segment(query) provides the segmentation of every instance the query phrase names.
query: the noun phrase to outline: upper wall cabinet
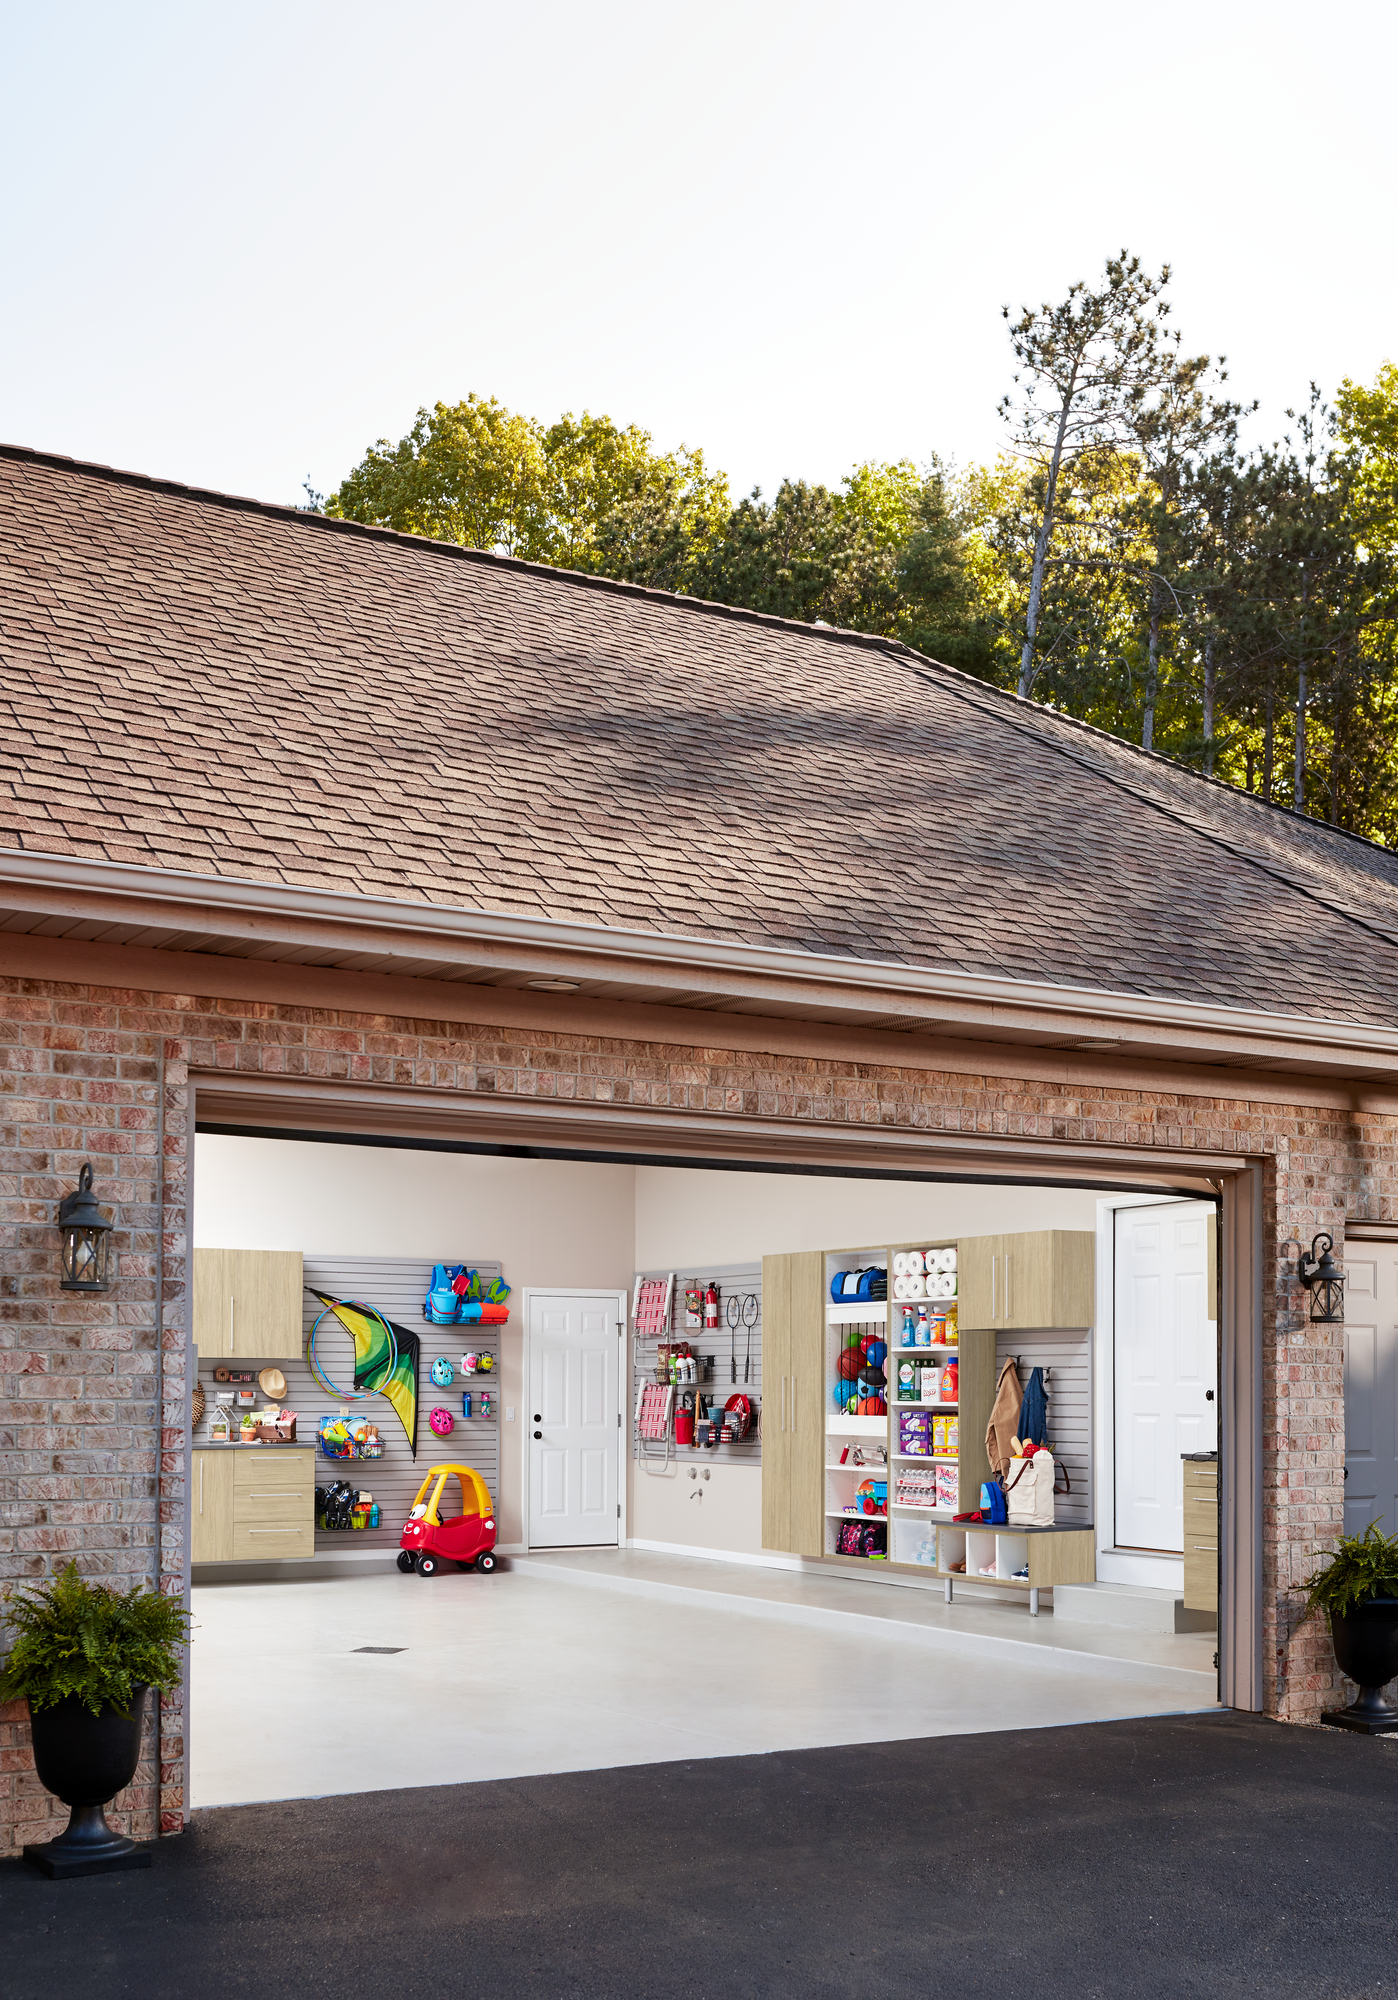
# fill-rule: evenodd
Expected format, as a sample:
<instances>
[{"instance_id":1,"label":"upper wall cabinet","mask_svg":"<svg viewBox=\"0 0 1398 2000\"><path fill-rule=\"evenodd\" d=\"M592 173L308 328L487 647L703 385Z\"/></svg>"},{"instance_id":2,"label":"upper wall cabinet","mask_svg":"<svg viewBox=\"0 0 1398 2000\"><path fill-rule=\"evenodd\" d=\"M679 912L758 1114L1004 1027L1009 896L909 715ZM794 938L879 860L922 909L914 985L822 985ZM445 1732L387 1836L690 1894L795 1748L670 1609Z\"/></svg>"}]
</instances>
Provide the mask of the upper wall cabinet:
<instances>
[{"instance_id":1,"label":"upper wall cabinet","mask_svg":"<svg viewBox=\"0 0 1398 2000\"><path fill-rule=\"evenodd\" d=\"M193 1254L193 1321L195 1346L201 1356L253 1359L298 1359L302 1352L303 1259L301 1253L248 1250L196 1249Z\"/></svg>"},{"instance_id":2,"label":"upper wall cabinet","mask_svg":"<svg viewBox=\"0 0 1398 2000\"><path fill-rule=\"evenodd\" d=\"M960 1240L958 1247L958 1320L962 1329L989 1328L1028 1329L1091 1327L1095 1318L1095 1233L1088 1231L1048 1230Z\"/></svg>"}]
</instances>

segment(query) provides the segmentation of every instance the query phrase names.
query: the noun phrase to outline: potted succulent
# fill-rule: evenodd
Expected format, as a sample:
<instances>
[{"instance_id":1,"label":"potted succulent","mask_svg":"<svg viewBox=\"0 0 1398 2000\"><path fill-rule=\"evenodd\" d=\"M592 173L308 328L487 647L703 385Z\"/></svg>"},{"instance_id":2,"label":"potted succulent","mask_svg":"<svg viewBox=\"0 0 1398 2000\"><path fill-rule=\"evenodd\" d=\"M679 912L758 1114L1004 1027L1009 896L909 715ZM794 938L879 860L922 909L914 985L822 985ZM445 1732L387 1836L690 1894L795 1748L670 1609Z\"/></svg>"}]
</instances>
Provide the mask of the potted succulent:
<instances>
[{"instance_id":1,"label":"potted succulent","mask_svg":"<svg viewBox=\"0 0 1398 2000\"><path fill-rule=\"evenodd\" d=\"M1382 1700L1382 1688L1398 1676L1398 1535L1385 1536L1374 1521L1358 1536L1341 1536L1333 1552L1306 1582L1310 1605L1329 1613L1335 1656L1342 1672L1359 1686L1359 1695L1348 1708L1324 1712L1324 1722L1370 1734L1398 1729L1398 1711Z\"/></svg>"},{"instance_id":2,"label":"potted succulent","mask_svg":"<svg viewBox=\"0 0 1398 2000\"><path fill-rule=\"evenodd\" d=\"M25 1858L49 1876L67 1877L149 1865L150 1849L110 1830L102 1808L132 1780L139 1757L142 1723L150 1691L172 1688L180 1681L180 1649L187 1636L188 1615L180 1601L139 1585L124 1593L83 1579L72 1561L62 1574L30 1596L9 1590L3 1602L15 1642L0 1668L0 1700L25 1699L29 1705L36 1772L45 1787L71 1808L69 1826L56 1840L24 1846Z\"/></svg>"}]
</instances>

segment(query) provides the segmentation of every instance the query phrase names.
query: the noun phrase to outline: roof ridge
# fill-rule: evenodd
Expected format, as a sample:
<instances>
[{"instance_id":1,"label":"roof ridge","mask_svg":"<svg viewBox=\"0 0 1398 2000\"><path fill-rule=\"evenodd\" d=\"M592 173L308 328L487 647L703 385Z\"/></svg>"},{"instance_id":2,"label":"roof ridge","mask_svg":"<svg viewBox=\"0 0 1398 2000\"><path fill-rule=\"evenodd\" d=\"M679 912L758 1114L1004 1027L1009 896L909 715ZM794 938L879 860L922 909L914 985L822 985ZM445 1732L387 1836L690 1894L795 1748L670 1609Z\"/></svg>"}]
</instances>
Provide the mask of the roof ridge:
<instances>
[{"instance_id":1,"label":"roof ridge","mask_svg":"<svg viewBox=\"0 0 1398 2000\"><path fill-rule=\"evenodd\" d=\"M1065 746L1008 718L1010 726L1033 741L1046 742L1051 749L1200 838L1220 848L1241 864L1257 870L1296 894L1303 895L1344 922L1351 924L1397 950L1398 936L1334 902L1313 885L1293 877L1281 867L1235 846L1221 833L1195 823L1187 814L1131 785L1115 773L1092 764ZM947 669L966 685L949 691L979 707L970 696L970 688L983 689L988 685L958 670ZM1012 699L1037 712L1043 712L1040 707L1016 695ZM927 664L938 666L942 663L928 660Z\"/></svg>"},{"instance_id":2,"label":"roof ridge","mask_svg":"<svg viewBox=\"0 0 1398 2000\"><path fill-rule=\"evenodd\" d=\"M192 485L172 478L145 474L0 440L0 459L32 463L93 476L110 482L183 497L218 506L260 514L315 531L357 535L410 548L417 554L434 554L528 574L582 588L594 589L821 639L882 651L890 644L886 636L823 623L812 623L601 575L523 559L423 535L327 515L313 510Z\"/></svg>"},{"instance_id":3,"label":"roof ridge","mask_svg":"<svg viewBox=\"0 0 1398 2000\"><path fill-rule=\"evenodd\" d=\"M146 490L177 495L221 507L257 513L316 532L347 533L439 555L537 576L569 585L637 599L913 660L951 679L1114 746L1286 818L1392 856L1394 850L1369 837L1278 804L1155 749L1149 749L1091 723L938 660L896 637L790 618L560 566L534 562L431 537L327 515L291 504L271 502L0 440L0 459L40 464Z\"/></svg>"}]
</instances>

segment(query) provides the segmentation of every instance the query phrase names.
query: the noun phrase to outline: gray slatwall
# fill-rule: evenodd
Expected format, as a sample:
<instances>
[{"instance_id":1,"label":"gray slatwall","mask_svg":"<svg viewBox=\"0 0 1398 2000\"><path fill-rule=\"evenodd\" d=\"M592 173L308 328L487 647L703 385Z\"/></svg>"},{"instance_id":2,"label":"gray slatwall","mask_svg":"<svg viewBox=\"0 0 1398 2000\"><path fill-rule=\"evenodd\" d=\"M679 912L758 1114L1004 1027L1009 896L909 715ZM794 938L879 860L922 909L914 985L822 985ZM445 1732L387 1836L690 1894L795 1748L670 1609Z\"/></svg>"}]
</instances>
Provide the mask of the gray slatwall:
<instances>
[{"instance_id":1,"label":"gray slatwall","mask_svg":"<svg viewBox=\"0 0 1398 2000\"><path fill-rule=\"evenodd\" d=\"M1037 1365L1048 1370L1048 1441L1056 1457L1063 1462L1072 1483L1071 1493L1056 1495L1055 1518L1058 1523L1092 1522L1092 1334L1088 1331L1001 1332L996 1337L996 1371L1008 1356L1017 1357L1021 1382L1026 1382L1031 1369Z\"/></svg>"},{"instance_id":2,"label":"gray slatwall","mask_svg":"<svg viewBox=\"0 0 1398 2000\"><path fill-rule=\"evenodd\" d=\"M418 1450L414 1461L397 1413L387 1399L376 1395L347 1405L352 1416L364 1416L377 1425L386 1452L380 1460L328 1460L315 1450L315 1481L320 1486L341 1478L374 1495L382 1511L378 1530L316 1532L316 1554L397 1547L404 1520L427 1470L435 1463L460 1462L474 1466L499 1505L499 1419L462 1418L460 1358L468 1350L493 1352L498 1366L490 1375L466 1379L474 1394L484 1381L498 1393L501 1327L432 1327L421 1315L433 1263L410 1259L306 1256L304 1281L336 1297L372 1305L394 1322L417 1335L421 1343L418 1377ZM287 1405L298 1413L297 1444L314 1446L322 1419L337 1416L344 1405L317 1383L304 1359L276 1361L288 1381ZM323 1321L316 1338L317 1359L331 1380L348 1386L353 1380L353 1339L333 1316ZM439 1403L453 1412L457 1425L447 1437L438 1437L427 1422L431 1408ZM456 1372L452 1386L444 1391L431 1382L430 1367L437 1355L446 1355ZM214 1361L201 1361L200 1376L207 1398L204 1437L218 1384L213 1379ZM499 1261L454 1256L439 1261L464 1263L491 1278L503 1275ZM303 1343L322 1307L306 1293L303 1299ZM234 1361L228 1365L257 1369L257 1362Z\"/></svg>"},{"instance_id":3,"label":"gray slatwall","mask_svg":"<svg viewBox=\"0 0 1398 2000\"><path fill-rule=\"evenodd\" d=\"M691 1266L676 1270L670 1333L638 1341L631 1321L631 1377L630 1400L634 1458L663 1457L664 1447L658 1440L640 1440L633 1421L639 1381L653 1380L657 1346L662 1338L688 1339L695 1353L715 1356L713 1372L693 1392L710 1399L720 1409L734 1392L749 1395L756 1416L760 1416L762 1349L762 1268L760 1262L733 1266ZM706 1284L713 1279L719 1292L720 1325L717 1337L684 1329L684 1292L687 1285ZM750 1331L740 1324L736 1331L737 1383L731 1380L730 1331L724 1316L730 1294L757 1296L760 1315L751 1330L751 1378L743 1380ZM757 1434L739 1444L705 1449L670 1445L671 1454L681 1459L708 1462L716 1459L753 1464L761 1463L760 1423ZM642 1277L666 1278L665 1269L642 1271ZM634 1283L628 1310L634 1306Z\"/></svg>"}]
</instances>

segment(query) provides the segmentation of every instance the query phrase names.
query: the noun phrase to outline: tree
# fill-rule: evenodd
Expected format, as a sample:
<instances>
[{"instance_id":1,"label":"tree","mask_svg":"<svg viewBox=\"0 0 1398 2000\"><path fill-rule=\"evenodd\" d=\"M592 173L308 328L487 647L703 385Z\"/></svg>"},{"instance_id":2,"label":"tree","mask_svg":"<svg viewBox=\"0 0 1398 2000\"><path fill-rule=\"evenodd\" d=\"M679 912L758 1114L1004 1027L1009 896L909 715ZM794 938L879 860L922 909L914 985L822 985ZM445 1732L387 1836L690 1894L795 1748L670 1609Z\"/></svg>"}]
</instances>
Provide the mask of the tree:
<instances>
[{"instance_id":1,"label":"tree","mask_svg":"<svg viewBox=\"0 0 1398 2000\"><path fill-rule=\"evenodd\" d=\"M626 574L629 580L652 582L648 569L673 558L672 542L703 544L728 517L730 504L724 475L708 473L701 452L654 453L649 434L637 426L619 427L605 416L566 414L549 427L473 394L458 404L419 410L411 431L396 445L380 439L325 504L331 514L559 566Z\"/></svg>"},{"instance_id":2,"label":"tree","mask_svg":"<svg viewBox=\"0 0 1398 2000\"><path fill-rule=\"evenodd\" d=\"M1017 393L1003 398L1000 412L1012 431L1016 447L1041 473L1018 677L1019 694L1029 696L1036 677L1035 655L1045 584L1057 523L1060 480L1085 455L1120 449L1129 439L1128 411L1154 384L1158 369L1158 324L1169 311L1163 295L1171 273L1167 265L1152 279L1124 249L1118 258L1107 260L1103 282L1096 290L1079 280L1061 303L1023 309L1010 331L1018 368L1014 378Z\"/></svg>"},{"instance_id":3,"label":"tree","mask_svg":"<svg viewBox=\"0 0 1398 2000\"><path fill-rule=\"evenodd\" d=\"M1180 619L1186 609L1181 594L1187 546L1181 516L1185 485L1191 468L1206 457L1227 453L1232 447L1242 406L1214 393L1228 379L1221 358L1217 364L1207 355L1183 357L1177 332L1159 341L1153 378L1133 381L1126 401L1125 420L1148 483L1144 487L1146 519L1151 545L1151 562L1145 581L1147 660L1141 739L1144 748L1153 748L1159 687L1162 628L1172 613Z\"/></svg>"}]
</instances>

